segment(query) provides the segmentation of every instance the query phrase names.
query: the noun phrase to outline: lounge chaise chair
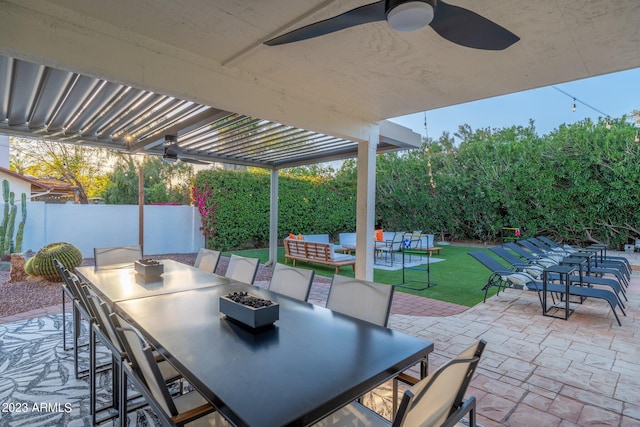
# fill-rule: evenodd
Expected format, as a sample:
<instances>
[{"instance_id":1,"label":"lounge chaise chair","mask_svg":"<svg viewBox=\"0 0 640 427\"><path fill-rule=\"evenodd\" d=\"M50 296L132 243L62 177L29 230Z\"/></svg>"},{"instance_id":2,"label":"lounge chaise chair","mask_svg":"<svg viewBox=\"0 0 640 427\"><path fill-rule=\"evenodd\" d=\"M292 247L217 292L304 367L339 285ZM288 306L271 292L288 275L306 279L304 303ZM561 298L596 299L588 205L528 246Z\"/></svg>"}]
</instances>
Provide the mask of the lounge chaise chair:
<instances>
[{"instance_id":1,"label":"lounge chaise chair","mask_svg":"<svg viewBox=\"0 0 640 427\"><path fill-rule=\"evenodd\" d=\"M628 278L630 275L632 270L629 262L627 258L623 257L613 256L608 255L602 257L598 256L599 263L613 262L617 264L622 264L624 267ZM560 245L544 236L539 236L536 238L547 244L550 248L554 249L559 248L571 253L583 249L579 248L575 248L569 245L560 246Z\"/></svg>"},{"instance_id":2,"label":"lounge chaise chair","mask_svg":"<svg viewBox=\"0 0 640 427\"><path fill-rule=\"evenodd\" d=\"M510 264L513 269L524 271L528 273L536 279L541 279L544 269L542 266L535 264L528 264L513 253L500 246L490 248L490 250ZM628 301L624 287L618 282L612 278L608 278L589 276L584 275L581 277L577 275L572 275L571 280L572 284L579 285L577 284L591 286L596 285L609 287L615 293L622 308L625 308L620 295L627 301ZM556 281L560 280L559 276L555 274L550 274L551 280Z\"/></svg>"},{"instance_id":3,"label":"lounge chaise chair","mask_svg":"<svg viewBox=\"0 0 640 427\"><path fill-rule=\"evenodd\" d=\"M543 309L545 308L541 294L543 290L543 284L537 281L529 274L522 272L515 272L511 271L487 253L483 251L476 251L468 253L492 272L488 282L482 289L485 290L485 301L488 289L492 286L497 286L503 289L510 287L521 286L525 286L529 289L537 291L539 300ZM623 315L626 316L625 311L619 303L617 296L609 290L592 288L580 286L569 286L569 295L587 298L603 299L609 304L619 326L622 326L616 310L618 306ZM549 282L546 287L548 292L562 295L567 298L566 286ZM518 282L523 283L520 286Z\"/></svg>"},{"instance_id":4,"label":"lounge chaise chair","mask_svg":"<svg viewBox=\"0 0 640 427\"><path fill-rule=\"evenodd\" d=\"M598 262L597 265L589 263L587 273L600 274L609 274L614 275L621 284L628 287L628 278L631 277L627 274L626 267L622 263L615 261ZM547 258L553 260L557 260L558 263L562 262L565 258L574 256L575 252L562 252L551 250L541 242L536 243L534 238L518 242L522 246L531 251L535 255Z\"/></svg>"}]
</instances>

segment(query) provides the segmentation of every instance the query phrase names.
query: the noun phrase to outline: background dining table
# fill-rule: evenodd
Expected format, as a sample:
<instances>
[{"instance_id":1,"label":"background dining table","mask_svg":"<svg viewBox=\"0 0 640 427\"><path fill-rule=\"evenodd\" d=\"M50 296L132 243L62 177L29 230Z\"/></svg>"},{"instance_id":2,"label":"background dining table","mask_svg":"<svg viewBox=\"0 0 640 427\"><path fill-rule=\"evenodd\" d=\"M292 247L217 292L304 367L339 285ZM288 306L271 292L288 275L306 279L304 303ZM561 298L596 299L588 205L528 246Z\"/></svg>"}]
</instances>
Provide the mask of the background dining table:
<instances>
[{"instance_id":1,"label":"background dining table","mask_svg":"<svg viewBox=\"0 0 640 427\"><path fill-rule=\"evenodd\" d=\"M183 263L167 259L159 261L164 265L164 272L158 279L146 280L136 273L133 262L98 268L91 266L82 266L75 269L77 275L96 290L103 299L110 303L132 299L221 285L231 283L230 279L200 269Z\"/></svg>"}]
</instances>

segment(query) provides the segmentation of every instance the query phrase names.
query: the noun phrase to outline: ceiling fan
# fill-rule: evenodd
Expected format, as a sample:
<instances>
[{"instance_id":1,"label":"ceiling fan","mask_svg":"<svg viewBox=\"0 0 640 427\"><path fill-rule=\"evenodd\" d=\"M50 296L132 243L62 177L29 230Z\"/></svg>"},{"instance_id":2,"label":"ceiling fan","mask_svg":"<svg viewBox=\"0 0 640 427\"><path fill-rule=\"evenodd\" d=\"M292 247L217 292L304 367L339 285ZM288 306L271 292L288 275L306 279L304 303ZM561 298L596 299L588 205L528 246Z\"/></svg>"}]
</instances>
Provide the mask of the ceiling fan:
<instances>
[{"instance_id":1,"label":"ceiling fan","mask_svg":"<svg viewBox=\"0 0 640 427\"><path fill-rule=\"evenodd\" d=\"M185 156L182 155L182 148L178 144L176 136L172 135L165 135L163 161L168 162L175 162L179 160L189 163L202 165L211 164L207 162Z\"/></svg>"},{"instance_id":2,"label":"ceiling fan","mask_svg":"<svg viewBox=\"0 0 640 427\"><path fill-rule=\"evenodd\" d=\"M381 0L350 10L340 15L302 27L264 42L264 44L272 46L295 42L320 36L358 25L385 20L392 29L399 31L412 31L428 25L442 37L447 40L456 44L472 48L486 50L503 50L521 39L503 27L476 13L464 8L448 4L440 0Z\"/></svg>"}]
</instances>

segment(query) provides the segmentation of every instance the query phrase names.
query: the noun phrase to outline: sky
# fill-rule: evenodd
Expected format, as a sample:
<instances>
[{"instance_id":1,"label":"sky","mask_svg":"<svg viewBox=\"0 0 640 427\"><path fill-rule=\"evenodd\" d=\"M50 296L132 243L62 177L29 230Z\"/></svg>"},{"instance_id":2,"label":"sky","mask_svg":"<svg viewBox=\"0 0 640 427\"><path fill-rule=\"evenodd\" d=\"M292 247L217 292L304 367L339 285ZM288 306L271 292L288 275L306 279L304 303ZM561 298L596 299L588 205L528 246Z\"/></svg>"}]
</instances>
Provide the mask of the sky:
<instances>
[{"instance_id":1,"label":"sky","mask_svg":"<svg viewBox=\"0 0 640 427\"><path fill-rule=\"evenodd\" d=\"M515 125L528 126L529 120L533 119L537 133L541 135L549 133L563 123L570 124L590 117L595 121L600 117L610 116L617 119L626 113L627 117L633 110L640 110L640 68L561 84L553 85L570 96L565 95L551 86L427 111L427 135L436 140L447 130L452 136L462 124L469 124L473 130L485 128L503 128ZM389 119L408 128L425 137L424 111L415 114ZM572 112L573 97L576 97L576 111Z\"/></svg>"}]
</instances>

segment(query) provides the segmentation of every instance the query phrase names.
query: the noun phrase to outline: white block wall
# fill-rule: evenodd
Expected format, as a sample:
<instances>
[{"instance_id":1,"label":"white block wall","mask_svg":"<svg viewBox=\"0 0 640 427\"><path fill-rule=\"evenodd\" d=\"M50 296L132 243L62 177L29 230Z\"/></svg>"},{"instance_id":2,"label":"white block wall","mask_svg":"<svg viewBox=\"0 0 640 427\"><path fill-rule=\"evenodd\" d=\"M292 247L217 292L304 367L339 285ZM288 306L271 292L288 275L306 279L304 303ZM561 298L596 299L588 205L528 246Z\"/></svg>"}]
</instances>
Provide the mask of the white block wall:
<instances>
[{"instance_id":1,"label":"white block wall","mask_svg":"<svg viewBox=\"0 0 640 427\"><path fill-rule=\"evenodd\" d=\"M104 205L48 204L41 202L27 202L27 218L22 247L23 252L30 249L35 252L47 244L62 241L70 243L79 248L84 257L93 257L93 248L138 244L138 205ZM201 224L200 215L194 206L144 206L144 255L170 253L192 253L204 246L204 238L200 230ZM17 210L16 229L20 219L20 209Z\"/></svg>"}]
</instances>

